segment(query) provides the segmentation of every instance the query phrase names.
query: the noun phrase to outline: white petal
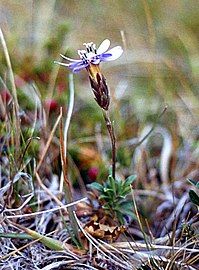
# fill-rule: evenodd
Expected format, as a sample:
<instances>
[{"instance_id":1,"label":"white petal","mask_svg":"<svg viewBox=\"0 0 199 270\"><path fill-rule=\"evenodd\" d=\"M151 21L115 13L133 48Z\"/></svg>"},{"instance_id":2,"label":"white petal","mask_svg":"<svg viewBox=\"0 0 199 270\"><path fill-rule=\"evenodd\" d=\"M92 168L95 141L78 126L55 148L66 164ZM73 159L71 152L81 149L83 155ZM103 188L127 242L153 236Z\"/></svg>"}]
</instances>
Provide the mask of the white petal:
<instances>
[{"instance_id":1,"label":"white petal","mask_svg":"<svg viewBox=\"0 0 199 270\"><path fill-rule=\"evenodd\" d=\"M110 40L106 39L100 44L100 45L98 49L97 50L97 54L99 55L107 51L110 45Z\"/></svg>"},{"instance_id":2,"label":"white petal","mask_svg":"<svg viewBox=\"0 0 199 270\"><path fill-rule=\"evenodd\" d=\"M56 64L58 64L63 66L67 66L68 68L69 64L68 64L56 61L53 62Z\"/></svg>"},{"instance_id":3,"label":"white petal","mask_svg":"<svg viewBox=\"0 0 199 270\"><path fill-rule=\"evenodd\" d=\"M117 46L113 48L106 52L105 54L109 54L110 52L111 56L108 57L103 59L103 61L112 61L117 59L122 55L123 51L122 47L121 46Z\"/></svg>"},{"instance_id":4,"label":"white petal","mask_svg":"<svg viewBox=\"0 0 199 270\"><path fill-rule=\"evenodd\" d=\"M80 61L81 60L72 59L61 54L60 55L61 57L69 61L76 62Z\"/></svg>"}]
</instances>

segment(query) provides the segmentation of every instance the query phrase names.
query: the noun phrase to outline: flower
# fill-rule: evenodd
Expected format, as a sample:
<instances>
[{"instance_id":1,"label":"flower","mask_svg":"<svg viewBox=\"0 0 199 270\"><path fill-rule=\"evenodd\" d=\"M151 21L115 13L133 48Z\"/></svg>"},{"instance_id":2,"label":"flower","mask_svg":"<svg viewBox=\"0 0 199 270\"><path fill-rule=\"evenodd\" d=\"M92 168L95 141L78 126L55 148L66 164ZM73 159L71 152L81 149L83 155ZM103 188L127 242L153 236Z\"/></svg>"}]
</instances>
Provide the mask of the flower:
<instances>
[{"instance_id":1,"label":"flower","mask_svg":"<svg viewBox=\"0 0 199 270\"><path fill-rule=\"evenodd\" d=\"M50 113L53 112L57 111L58 107L59 109L59 105L58 102L54 99L49 99L51 98L47 99L44 101L44 106L45 104L46 109L48 109Z\"/></svg>"},{"instance_id":2,"label":"flower","mask_svg":"<svg viewBox=\"0 0 199 270\"><path fill-rule=\"evenodd\" d=\"M91 181L95 181L99 173L99 169L96 167L91 167L88 171L88 176Z\"/></svg>"},{"instance_id":3,"label":"flower","mask_svg":"<svg viewBox=\"0 0 199 270\"><path fill-rule=\"evenodd\" d=\"M62 58L69 61L70 62L69 64L60 62L54 62L64 66L65 66L72 70L75 74L76 73L85 68L87 69L91 68L91 70L93 66L98 66L100 62L105 62L112 61L117 59L122 55L123 51L124 50L120 47L122 46L117 46L109 50L108 50L110 46L110 41L106 38L100 45L98 49L96 49L96 45L92 42L82 44L86 46L86 50L78 50L78 52L80 59L78 60L69 58L63 55L61 55ZM91 71L91 75L92 73L92 69Z\"/></svg>"},{"instance_id":4,"label":"flower","mask_svg":"<svg viewBox=\"0 0 199 270\"><path fill-rule=\"evenodd\" d=\"M119 45L109 50L110 45L110 41L106 38L100 45L98 50L93 42L84 43L86 50L77 50L80 58L79 60L69 58L63 55L61 55L62 58L69 61L71 63L54 62L67 67L75 73L80 71L85 68L88 71L91 87L93 91L96 101L101 108L108 111L110 101L109 92L104 75L101 72L99 66L100 62L106 62L115 60L121 56L123 52L123 50Z\"/></svg>"}]
</instances>

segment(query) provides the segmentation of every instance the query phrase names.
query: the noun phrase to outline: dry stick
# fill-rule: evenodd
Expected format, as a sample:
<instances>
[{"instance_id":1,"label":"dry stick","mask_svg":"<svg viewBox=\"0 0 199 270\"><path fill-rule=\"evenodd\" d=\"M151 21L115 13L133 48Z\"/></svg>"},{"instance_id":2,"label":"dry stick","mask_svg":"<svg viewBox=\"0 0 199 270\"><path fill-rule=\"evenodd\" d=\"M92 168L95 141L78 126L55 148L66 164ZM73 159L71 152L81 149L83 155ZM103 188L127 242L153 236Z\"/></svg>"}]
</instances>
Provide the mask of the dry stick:
<instances>
[{"instance_id":1,"label":"dry stick","mask_svg":"<svg viewBox=\"0 0 199 270\"><path fill-rule=\"evenodd\" d=\"M109 133L112 147L112 176L115 180L116 160L116 141L114 129L113 125L110 119L109 112L103 110L103 114L105 121L108 132Z\"/></svg>"},{"instance_id":2,"label":"dry stick","mask_svg":"<svg viewBox=\"0 0 199 270\"><path fill-rule=\"evenodd\" d=\"M62 168L63 178L65 185L65 190L67 203L72 203L73 200L72 195L71 188L71 184L68 178L67 173L67 165L65 151L65 147L63 133L63 125L62 120L61 118L60 125L60 148L61 158ZM79 233L78 225L75 218L73 210L74 210L72 206L71 208L68 209L68 212L69 218L71 225L72 229L76 238L79 242L81 245L81 239ZM62 108L60 108L60 115L62 115Z\"/></svg>"}]
</instances>

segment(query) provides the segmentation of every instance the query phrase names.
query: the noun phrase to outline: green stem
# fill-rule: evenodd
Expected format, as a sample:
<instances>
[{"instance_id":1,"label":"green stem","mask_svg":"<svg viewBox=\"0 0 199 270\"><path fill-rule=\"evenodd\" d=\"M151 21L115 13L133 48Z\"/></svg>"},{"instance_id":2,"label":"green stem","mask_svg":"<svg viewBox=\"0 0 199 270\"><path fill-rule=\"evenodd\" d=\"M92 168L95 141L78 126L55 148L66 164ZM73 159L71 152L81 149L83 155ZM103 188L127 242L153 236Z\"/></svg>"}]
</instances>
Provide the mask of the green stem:
<instances>
[{"instance_id":1,"label":"green stem","mask_svg":"<svg viewBox=\"0 0 199 270\"><path fill-rule=\"evenodd\" d=\"M116 168L115 170L116 164L116 141L115 134L114 130L113 125L110 119L109 112L103 110L103 114L105 121L108 132L110 137L112 149L112 176L115 180L115 174Z\"/></svg>"}]
</instances>

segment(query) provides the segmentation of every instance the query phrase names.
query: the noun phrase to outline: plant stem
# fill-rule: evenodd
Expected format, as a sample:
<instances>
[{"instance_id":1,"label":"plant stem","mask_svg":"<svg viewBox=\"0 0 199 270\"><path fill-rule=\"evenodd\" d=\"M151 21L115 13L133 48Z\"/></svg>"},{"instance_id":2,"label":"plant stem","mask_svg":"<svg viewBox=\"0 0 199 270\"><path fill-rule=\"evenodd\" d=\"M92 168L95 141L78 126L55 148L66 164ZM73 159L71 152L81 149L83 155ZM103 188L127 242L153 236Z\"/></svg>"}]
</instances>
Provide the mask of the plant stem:
<instances>
[{"instance_id":1,"label":"plant stem","mask_svg":"<svg viewBox=\"0 0 199 270\"><path fill-rule=\"evenodd\" d=\"M113 125L110 119L109 112L104 110L103 109L103 114L105 121L108 132L110 137L112 149L112 176L115 180L115 174L116 158L116 141L114 129Z\"/></svg>"}]
</instances>

